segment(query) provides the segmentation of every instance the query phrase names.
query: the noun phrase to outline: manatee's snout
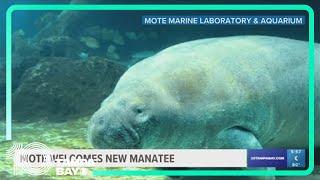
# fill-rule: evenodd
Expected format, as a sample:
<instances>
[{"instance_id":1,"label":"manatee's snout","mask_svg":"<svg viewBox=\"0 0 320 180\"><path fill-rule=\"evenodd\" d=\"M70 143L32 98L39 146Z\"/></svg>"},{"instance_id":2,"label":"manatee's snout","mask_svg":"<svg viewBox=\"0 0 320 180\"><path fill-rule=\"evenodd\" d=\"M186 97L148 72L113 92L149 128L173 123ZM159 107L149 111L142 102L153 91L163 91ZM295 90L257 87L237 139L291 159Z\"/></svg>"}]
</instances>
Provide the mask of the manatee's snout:
<instances>
[{"instance_id":1,"label":"manatee's snout","mask_svg":"<svg viewBox=\"0 0 320 180\"><path fill-rule=\"evenodd\" d=\"M125 120L126 119L123 115L103 110L100 109L92 116L89 127L89 140L93 147L103 149L133 149L138 148L140 143L140 139L138 134L135 130L130 122Z\"/></svg>"}]
</instances>

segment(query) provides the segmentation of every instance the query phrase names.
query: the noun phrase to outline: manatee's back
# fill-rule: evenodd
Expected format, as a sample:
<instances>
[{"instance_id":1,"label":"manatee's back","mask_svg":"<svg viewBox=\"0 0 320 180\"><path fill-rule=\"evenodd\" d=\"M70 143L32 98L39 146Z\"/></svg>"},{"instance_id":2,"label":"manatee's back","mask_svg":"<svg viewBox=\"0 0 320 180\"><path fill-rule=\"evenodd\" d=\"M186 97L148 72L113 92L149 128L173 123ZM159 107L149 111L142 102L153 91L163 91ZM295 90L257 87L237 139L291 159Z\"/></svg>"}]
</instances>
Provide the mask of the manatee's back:
<instances>
[{"instance_id":1,"label":"manatee's back","mask_svg":"<svg viewBox=\"0 0 320 180\"><path fill-rule=\"evenodd\" d=\"M276 37L260 36L234 36L232 37L216 38L204 39L182 43L170 47L160 52L155 55L140 62L131 67L121 78L118 85L125 84L129 82L147 82L155 84L162 84L165 88L175 90L178 97L185 100L196 101L198 97L205 97L202 95L208 95L204 98L210 99L211 93L217 91L216 88L222 86L221 91L236 93L240 98L241 94L240 89L244 91L255 91L259 96L264 96L281 88L281 90L291 92L290 87L286 88L282 88L282 82L277 80L285 73L298 68L303 69L302 76L293 76L301 80L301 78L307 78L308 62L308 43L306 42ZM218 83L219 78L225 82ZM227 83L228 87L222 85ZM302 87L294 86L298 89ZM304 84L299 85L304 87ZM294 81L297 79L290 79Z\"/></svg>"},{"instance_id":2,"label":"manatee's back","mask_svg":"<svg viewBox=\"0 0 320 180\"><path fill-rule=\"evenodd\" d=\"M268 70L269 75L272 77L278 76L280 72L303 65L307 65L305 61L308 56L308 43L306 42L282 38L265 36L234 36L230 37L214 38L196 40L175 45L161 51L155 55L144 60L131 67L128 71L128 78L133 79L137 79L156 78L165 74L169 75L175 72L181 71L184 73L191 70L200 71L204 68L218 69L220 68L227 69L230 71L242 71L241 74L249 74L245 71L250 71L250 73L261 74L264 70ZM130 76L129 72L135 75L134 77Z\"/></svg>"},{"instance_id":3,"label":"manatee's back","mask_svg":"<svg viewBox=\"0 0 320 180\"><path fill-rule=\"evenodd\" d=\"M188 101L193 102L199 101L209 103L214 99L213 96L222 95L228 93L236 97L249 97L264 100L277 100L279 104L274 111L294 112L297 107L302 113L304 117L309 112L303 108L307 108L308 66L308 43L306 42L283 38L263 36L236 36L220 38L204 39L182 43L168 48L151 57L144 60L131 67L121 78L119 83L124 82L142 81L152 83L156 85L160 84L166 88L171 89L173 93L178 100L184 102ZM254 128L258 131L267 129L272 132L281 125L287 129L299 127L305 131L306 127L300 127L302 123L307 125L306 119L299 118L305 122L287 120L286 122L281 122L283 117L275 117L278 118L277 122L268 122L256 120L252 124L256 124ZM212 94L217 91L217 87L223 87L218 94ZM217 84L220 77L222 82ZM295 114L292 114L292 118L295 118Z\"/></svg>"},{"instance_id":4,"label":"manatee's back","mask_svg":"<svg viewBox=\"0 0 320 180\"><path fill-rule=\"evenodd\" d=\"M131 81L149 81L167 85L185 91L193 96L198 93L213 92L211 88L215 86L216 89L216 84L209 84L216 82L218 76L224 76L224 80L230 81L229 84L239 85L239 83L245 88L249 90L256 90L262 93L268 93L276 88L275 80L289 70L300 67L308 69L308 46L307 42L300 41L282 38L263 36L234 36L232 37L216 38L204 39L182 43L170 47L160 52L155 55L140 62L130 68L120 80ZM202 91L196 91L197 87L201 87ZM169 83L174 81L174 85ZM180 84L186 84L186 87ZM190 96L185 97L190 99Z\"/></svg>"}]
</instances>

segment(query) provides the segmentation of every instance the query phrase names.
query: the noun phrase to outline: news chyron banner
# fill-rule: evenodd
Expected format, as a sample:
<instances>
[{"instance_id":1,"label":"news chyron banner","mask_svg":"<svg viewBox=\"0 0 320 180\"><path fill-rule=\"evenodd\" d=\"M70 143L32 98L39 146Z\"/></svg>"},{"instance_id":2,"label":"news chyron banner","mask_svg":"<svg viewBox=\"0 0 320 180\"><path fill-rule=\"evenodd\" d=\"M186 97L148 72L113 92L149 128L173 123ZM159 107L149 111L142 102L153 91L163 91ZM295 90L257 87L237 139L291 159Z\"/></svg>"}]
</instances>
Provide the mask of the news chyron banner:
<instances>
[{"instance_id":1,"label":"news chyron banner","mask_svg":"<svg viewBox=\"0 0 320 180\"><path fill-rule=\"evenodd\" d=\"M32 149L28 150L24 149L20 149L15 152L14 157L16 167L41 167L47 165L47 166L70 167L76 166L85 167L242 167L276 167L280 168L305 167L305 150L299 149L290 149L286 150L282 149L265 150L261 149L257 150L235 149L231 149L187 150L160 150L107 150L81 150L77 149L63 150Z\"/></svg>"},{"instance_id":2,"label":"news chyron banner","mask_svg":"<svg viewBox=\"0 0 320 180\"><path fill-rule=\"evenodd\" d=\"M319 119L312 110L319 98L315 98L314 70L318 63L314 63L314 54L319 46L313 40L313 13L308 6L236 6L150 5L75 5L14 5L7 11L6 104L6 123L1 124L6 130L6 140L1 148L6 152L0 166L0 171L6 171L7 177L22 177L29 175L44 177L75 176L82 178L101 176L152 175L158 176L215 175L305 175L312 171L314 160L314 121Z\"/></svg>"}]
</instances>

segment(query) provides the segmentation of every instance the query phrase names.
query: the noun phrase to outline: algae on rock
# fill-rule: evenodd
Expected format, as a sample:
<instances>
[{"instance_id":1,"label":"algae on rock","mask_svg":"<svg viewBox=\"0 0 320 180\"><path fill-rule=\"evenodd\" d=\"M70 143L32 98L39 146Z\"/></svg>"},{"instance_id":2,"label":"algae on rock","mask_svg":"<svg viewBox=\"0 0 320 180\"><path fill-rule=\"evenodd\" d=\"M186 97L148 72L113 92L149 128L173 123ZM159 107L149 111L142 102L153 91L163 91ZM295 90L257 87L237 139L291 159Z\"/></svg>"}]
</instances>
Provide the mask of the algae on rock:
<instances>
[{"instance_id":1,"label":"algae on rock","mask_svg":"<svg viewBox=\"0 0 320 180\"><path fill-rule=\"evenodd\" d=\"M96 57L92 57L85 61L62 58L45 58L40 61L34 66L26 70L21 79L21 83L20 84L13 94L12 104L13 106L13 120L22 121L37 121L41 120L58 121L65 121L71 117L81 117L93 113L99 106L102 100L108 96L112 91L118 79L124 72L126 68L120 64Z\"/></svg>"}]
</instances>

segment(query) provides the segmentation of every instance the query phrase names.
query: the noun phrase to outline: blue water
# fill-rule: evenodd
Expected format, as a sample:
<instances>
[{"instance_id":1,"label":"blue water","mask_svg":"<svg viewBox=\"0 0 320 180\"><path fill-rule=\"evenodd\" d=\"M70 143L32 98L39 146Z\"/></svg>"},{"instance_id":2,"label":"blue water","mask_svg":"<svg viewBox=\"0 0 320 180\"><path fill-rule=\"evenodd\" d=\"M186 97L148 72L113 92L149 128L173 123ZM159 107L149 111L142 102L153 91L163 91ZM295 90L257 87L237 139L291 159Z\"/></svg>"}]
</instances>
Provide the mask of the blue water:
<instances>
[{"instance_id":1,"label":"blue water","mask_svg":"<svg viewBox=\"0 0 320 180\"><path fill-rule=\"evenodd\" d=\"M42 4L46 3L55 4L67 3L70 1L68 0L61 0L57 1L51 0L46 0L45 2L42 0L3 0L1 1L0 2L0 57L3 57L5 52L5 48L3 48L5 44L5 16L7 8L14 4ZM25 32L27 36L33 36L36 32L36 31L33 27L35 26L30 26L30 24L34 23L37 18L45 13L44 11L35 11L31 13L29 12L31 11L21 11L14 14L14 18L19 20L13 21L13 29L24 29Z\"/></svg>"}]
</instances>

